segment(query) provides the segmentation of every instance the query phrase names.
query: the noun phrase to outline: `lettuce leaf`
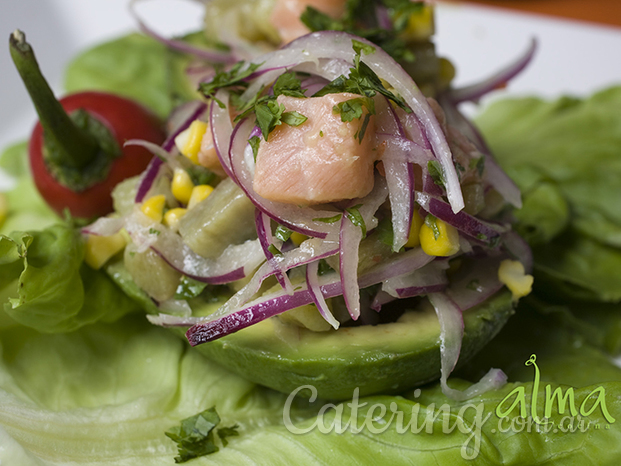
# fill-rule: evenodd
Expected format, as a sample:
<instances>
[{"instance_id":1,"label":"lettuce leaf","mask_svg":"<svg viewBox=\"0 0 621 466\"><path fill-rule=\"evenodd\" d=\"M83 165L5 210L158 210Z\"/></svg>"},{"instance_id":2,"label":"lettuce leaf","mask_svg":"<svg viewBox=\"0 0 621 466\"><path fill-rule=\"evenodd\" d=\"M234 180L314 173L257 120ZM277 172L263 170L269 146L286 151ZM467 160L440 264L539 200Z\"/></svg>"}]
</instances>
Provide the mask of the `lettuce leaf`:
<instances>
[{"instance_id":1,"label":"lettuce leaf","mask_svg":"<svg viewBox=\"0 0 621 466\"><path fill-rule=\"evenodd\" d=\"M587 99L564 97L553 101L531 98L501 100L490 105L476 120L500 164L522 189L524 199L523 208L514 214L518 222L517 229L532 244L535 262L535 291L539 299L539 312L561 314L595 344L615 354L621 350L618 331L621 326L621 205L618 200L621 189L621 114L618 110L621 104L621 85L600 91Z\"/></svg>"},{"instance_id":2,"label":"lettuce leaf","mask_svg":"<svg viewBox=\"0 0 621 466\"><path fill-rule=\"evenodd\" d=\"M60 223L40 231L26 232L14 232L10 236L0 235L0 274L3 284L0 294L9 295L9 302L4 305L6 313L17 322L44 332L67 332L101 319L114 320L129 312L137 311L139 307L121 292L104 273L91 269L83 263L84 245L79 230L69 223Z\"/></svg>"},{"instance_id":3,"label":"lettuce leaf","mask_svg":"<svg viewBox=\"0 0 621 466\"><path fill-rule=\"evenodd\" d=\"M618 111L621 101L621 87L611 87L585 99L565 97L552 101L533 98L500 100L492 104L478 117L477 122L499 162L518 184L525 194L526 199L544 183L557 188L564 198L555 202L558 209L563 210L563 200L567 203L571 212L571 227L581 235L615 248L621 246L621 203L615 202L621 190L621 158L618 151L621 146L621 116ZM538 209L542 216L548 204L528 209L533 216Z\"/></svg>"},{"instance_id":4,"label":"lettuce leaf","mask_svg":"<svg viewBox=\"0 0 621 466\"><path fill-rule=\"evenodd\" d=\"M48 206L38 192L30 175L27 150L27 144L23 142L12 145L0 155L0 168L13 178L16 184L11 190L5 193L9 209L6 221L0 225L0 234L7 234L13 231L23 231L44 228L58 222L59 218Z\"/></svg>"},{"instance_id":5,"label":"lettuce leaf","mask_svg":"<svg viewBox=\"0 0 621 466\"><path fill-rule=\"evenodd\" d=\"M450 402L436 384L398 396L375 396L329 405L321 399L309 404L310 391L304 389L288 408L288 396L255 385L208 361L167 330L151 326L139 315L129 315L114 323L97 323L66 334L42 334L24 327L0 331L1 350L0 366L0 460L5 464L36 465L96 464L101 465L173 465L177 445L164 434L173 425L215 405L224 426L238 425L239 436L229 437L227 447L189 462L196 465L319 464L459 464L505 465L562 464L615 464L621 453L621 427L597 409L584 418L592 424L583 432L528 431L513 411L501 420L495 409L514 390L521 386L526 394L525 408L529 413L534 382L533 367L522 366L521 382L514 382L501 389L463 403ZM545 385L567 391L568 383L556 381L571 361L575 368L590 367L591 378L581 378L586 385L573 389L578 404L599 385L604 391L608 416L621 419L621 370L605 362L598 350L576 351L561 371L551 372L565 346L559 346L557 351L542 352L537 359L541 369L540 389L535 393L541 415L545 404ZM555 403L551 418L556 427L569 422ZM555 342L567 337L563 330L544 326ZM360 428L339 433L337 427L347 425ZM529 322L516 322L515 330L522 331ZM512 339L523 350L528 349L516 338Z\"/></svg>"},{"instance_id":6,"label":"lettuce leaf","mask_svg":"<svg viewBox=\"0 0 621 466\"><path fill-rule=\"evenodd\" d=\"M142 34L132 33L87 50L72 60L65 72L65 87L68 92L75 92L85 90L97 90L115 93L139 101L162 117L166 118L177 105L196 96L196 89L186 76L185 70L190 61L189 56L170 50L163 44Z\"/></svg>"}]
</instances>

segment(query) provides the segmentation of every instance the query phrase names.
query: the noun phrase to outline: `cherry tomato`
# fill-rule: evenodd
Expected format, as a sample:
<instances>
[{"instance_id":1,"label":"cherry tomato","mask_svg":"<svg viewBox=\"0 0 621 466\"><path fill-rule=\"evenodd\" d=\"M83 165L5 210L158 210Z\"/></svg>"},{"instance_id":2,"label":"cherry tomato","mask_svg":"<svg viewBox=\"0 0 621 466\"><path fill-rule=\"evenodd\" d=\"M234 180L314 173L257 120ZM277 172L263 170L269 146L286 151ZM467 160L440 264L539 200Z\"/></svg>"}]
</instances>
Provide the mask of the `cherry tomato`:
<instances>
[{"instance_id":1,"label":"cherry tomato","mask_svg":"<svg viewBox=\"0 0 621 466\"><path fill-rule=\"evenodd\" d=\"M86 218L105 215L113 210L111 194L112 189L124 179L137 175L143 171L153 156L147 149L137 146L122 146L128 139L142 139L158 144L162 143L165 137L161 124L155 115L138 103L112 94L100 92L82 92L69 95L59 100L62 106L68 113L81 108L104 124L122 149L122 155L112 162L109 174L105 180L97 183L82 191L76 192L58 182L48 170L43 157L43 129L40 123L36 124L31 136L29 146L29 157L35 185L50 207L60 214L67 208L73 216Z\"/></svg>"}]
</instances>

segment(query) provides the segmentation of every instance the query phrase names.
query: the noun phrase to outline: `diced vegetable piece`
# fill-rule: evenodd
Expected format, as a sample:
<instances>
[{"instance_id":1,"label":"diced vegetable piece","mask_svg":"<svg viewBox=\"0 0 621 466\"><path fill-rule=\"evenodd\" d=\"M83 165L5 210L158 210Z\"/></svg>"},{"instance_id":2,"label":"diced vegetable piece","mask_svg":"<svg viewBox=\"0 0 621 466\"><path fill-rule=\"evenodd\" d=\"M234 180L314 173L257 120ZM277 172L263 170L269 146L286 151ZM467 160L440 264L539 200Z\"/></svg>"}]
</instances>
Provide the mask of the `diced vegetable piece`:
<instances>
[{"instance_id":1,"label":"diced vegetable piece","mask_svg":"<svg viewBox=\"0 0 621 466\"><path fill-rule=\"evenodd\" d=\"M166 203L166 197L160 194L151 197L144 202L141 207L141 211L146 215L152 219L157 222L161 222L163 217L163 213L164 207Z\"/></svg>"},{"instance_id":2,"label":"diced vegetable piece","mask_svg":"<svg viewBox=\"0 0 621 466\"><path fill-rule=\"evenodd\" d=\"M187 171L181 168L176 168L173 175L173 179L171 183L171 190L174 197L180 202L187 205L191 197L194 186L190 176Z\"/></svg>"},{"instance_id":3,"label":"diced vegetable piece","mask_svg":"<svg viewBox=\"0 0 621 466\"><path fill-rule=\"evenodd\" d=\"M187 209L181 208L175 208L167 211L164 216L163 223L167 226L173 230L177 230L179 223L180 219L187 213Z\"/></svg>"},{"instance_id":4,"label":"diced vegetable piece","mask_svg":"<svg viewBox=\"0 0 621 466\"><path fill-rule=\"evenodd\" d=\"M116 185L112 192L112 196L114 209L115 212L121 215L125 215L131 213L134 207L137 188L140 180L140 176L129 178Z\"/></svg>"},{"instance_id":5,"label":"diced vegetable piece","mask_svg":"<svg viewBox=\"0 0 621 466\"><path fill-rule=\"evenodd\" d=\"M150 249L144 252L138 252L136 247L132 242L125 248L124 259L124 263L126 268L131 275L135 283L149 295L158 302L162 302L172 298L179 284L182 275L171 267L156 253Z\"/></svg>"},{"instance_id":6,"label":"diced vegetable piece","mask_svg":"<svg viewBox=\"0 0 621 466\"><path fill-rule=\"evenodd\" d=\"M421 41L429 39L434 34L435 26L434 22L433 5L424 5L420 10L411 14L408 19L406 28L401 33L403 38L408 41Z\"/></svg>"},{"instance_id":7,"label":"diced vegetable piece","mask_svg":"<svg viewBox=\"0 0 621 466\"><path fill-rule=\"evenodd\" d=\"M84 261L93 269L100 269L111 258L122 250L126 246L127 242L126 233L119 231L118 233L108 236L89 235L86 241Z\"/></svg>"},{"instance_id":8,"label":"diced vegetable piece","mask_svg":"<svg viewBox=\"0 0 621 466\"><path fill-rule=\"evenodd\" d=\"M195 186L192 190L190 198L188 204L188 209L191 209L211 195L214 190L213 186L207 185L198 185L200 186Z\"/></svg>"},{"instance_id":9,"label":"diced vegetable piece","mask_svg":"<svg viewBox=\"0 0 621 466\"><path fill-rule=\"evenodd\" d=\"M194 120L188 129L179 134L175 139L175 143L177 147L182 154L190 159L193 163L198 164L198 156L201 146L202 140L207 131L208 127L207 123L198 120Z\"/></svg>"},{"instance_id":10,"label":"diced vegetable piece","mask_svg":"<svg viewBox=\"0 0 621 466\"><path fill-rule=\"evenodd\" d=\"M439 219L435 218L429 221L427 220L432 216L428 216L424 224L421 227L419 237L421 246L424 252L429 255L446 257L454 254L458 252L460 247L459 242L459 234L456 228Z\"/></svg>"},{"instance_id":11,"label":"diced vegetable piece","mask_svg":"<svg viewBox=\"0 0 621 466\"><path fill-rule=\"evenodd\" d=\"M239 244L256 236L254 217L254 206L239 187L231 180L227 178L218 184L212 193L205 201L198 204L185 215L179 222L179 232L186 244L195 252L205 257L212 258L218 257L229 244Z\"/></svg>"},{"instance_id":12,"label":"diced vegetable piece","mask_svg":"<svg viewBox=\"0 0 621 466\"><path fill-rule=\"evenodd\" d=\"M529 294L531 292L534 279L532 275L525 274L525 270L523 265L521 262L507 259L501 262L498 272L498 276L500 281L507 286L512 293L514 301Z\"/></svg>"},{"instance_id":13,"label":"diced vegetable piece","mask_svg":"<svg viewBox=\"0 0 621 466\"><path fill-rule=\"evenodd\" d=\"M297 232L292 232L290 238L293 243L298 246L304 241L309 238L307 236Z\"/></svg>"}]
</instances>

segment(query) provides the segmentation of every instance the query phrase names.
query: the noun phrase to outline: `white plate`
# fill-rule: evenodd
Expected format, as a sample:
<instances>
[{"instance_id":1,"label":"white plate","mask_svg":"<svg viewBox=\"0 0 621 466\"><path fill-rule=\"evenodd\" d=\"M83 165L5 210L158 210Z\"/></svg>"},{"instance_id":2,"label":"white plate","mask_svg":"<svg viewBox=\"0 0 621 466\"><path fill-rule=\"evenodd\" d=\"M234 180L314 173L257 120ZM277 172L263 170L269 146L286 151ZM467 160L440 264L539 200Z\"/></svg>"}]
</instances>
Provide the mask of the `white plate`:
<instances>
[{"instance_id":1,"label":"white plate","mask_svg":"<svg viewBox=\"0 0 621 466\"><path fill-rule=\"evenodd\" d=\"M491 98L512 95L536 94L548 97L555 97L562 94L586 95L605 86L621 82L621 61L613 58L621 48L621 29L518 13L470 5L440 2L437 8L437 48L441 55L451 58L458 68L457 85L468 84L488 75L520 54L533 36L539 40L539 50L531 66L505 90L495 93ZM127 0L21 0L3 3L0 24L7 37L16 28L22 29L35 49L41 68L58 96L62 93L62 75L64 67L75 54L99 42L135 29L136 25L129 12ZM28 97L8 55L8 47L2 47L0 55L1 82L0 89L0 148L27 138L36 118ZM148 14L149 21L165 34L194 29L201 24L201 9L197 2L186 0L159 0L138 3L139 10ZM0 188L7 182L0 179Z\"/></svg>"}]
</instances>

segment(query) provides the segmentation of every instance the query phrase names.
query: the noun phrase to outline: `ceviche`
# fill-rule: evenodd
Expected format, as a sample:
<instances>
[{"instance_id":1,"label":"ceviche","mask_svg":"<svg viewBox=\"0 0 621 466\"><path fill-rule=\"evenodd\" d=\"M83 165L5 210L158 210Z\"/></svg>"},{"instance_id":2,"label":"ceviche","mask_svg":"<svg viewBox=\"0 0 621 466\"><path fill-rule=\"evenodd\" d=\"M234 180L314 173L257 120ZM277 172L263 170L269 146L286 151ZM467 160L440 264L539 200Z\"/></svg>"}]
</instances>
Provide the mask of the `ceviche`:
<instances>
[{"instance_id":1,"label":"ceviche","mask_svg":"<svg viewBox=\"0 0 621 466\"><path fill-rule=\"evenodd\" d=\"M90 49L69 65L67 87L77 92L57 101L44 80L24 31L15 31L10 38L11 54L41 119L28 143L8 148L0 165L19 182L0 202L6 213L0 236L0 295L5 303L1 319L0 444L16 464L169 464L194 460L199 464L268 464L299 460L300 464L330 464L336 443L355 459L375 454L380 445L393 463L486 460L491 464L519 464L585 453L589 441L613 441L620 404L587 387L603 379L602 390L617 393L620 375L607 356L619 351L616 314L621 288L608 271L621 270L617 230L621 217L601 196L591 200L593 187L614 194L618 186L577 155L559 163L564 145L545 151L569 132L576 135L575 145L612 168L619 164L613 153L596 147L580 130L594 120L590 108L613 109L621 94L616 88L590 100L499 102L474 122L459 107L505 86L530 63L537 51L536 39L490 77L468 87L455 88L453 62L435 53L434 5L406 0L355 1L205 1L205 29L182 37L166 37L146 22L135 0L128 3L140 31ZM599 398L587 414L607 429L582 431L568 440L548 431L518 432L505 444L502 432L479 419L484 409L502 419L527 407L516 402L502 415L498 409L516 389L533 391L528 405L536 419L539 374L536 352L554 393L571 384L571 402ZM391 423L405 416L439 428L432 436L402 435ZM464 422L446 433L435 406L442 404ZM351 426L368 418L387 426L380 434L362 434ZM598 137L616 146L613 110ZM50 374L61 374L52 391L39 382ZM40 440L43 423L61 444ZM283 441L283 457L261 449ZM569 375L578 363L591 366L592 372ZM347 428L325 431L327 406L329 421ZM566 174L582 173L582 185ZM563 409L550 417L558 425Z\"/></svg>"}]
</instances>

